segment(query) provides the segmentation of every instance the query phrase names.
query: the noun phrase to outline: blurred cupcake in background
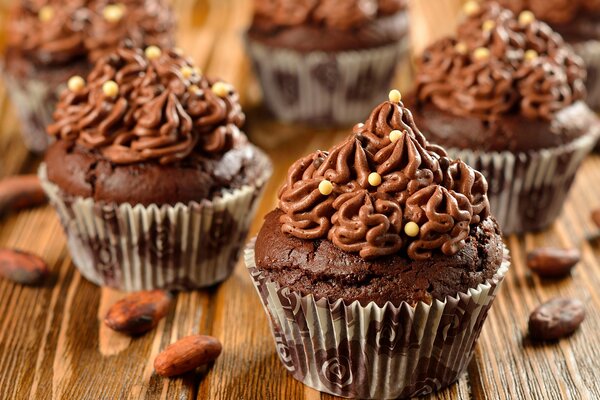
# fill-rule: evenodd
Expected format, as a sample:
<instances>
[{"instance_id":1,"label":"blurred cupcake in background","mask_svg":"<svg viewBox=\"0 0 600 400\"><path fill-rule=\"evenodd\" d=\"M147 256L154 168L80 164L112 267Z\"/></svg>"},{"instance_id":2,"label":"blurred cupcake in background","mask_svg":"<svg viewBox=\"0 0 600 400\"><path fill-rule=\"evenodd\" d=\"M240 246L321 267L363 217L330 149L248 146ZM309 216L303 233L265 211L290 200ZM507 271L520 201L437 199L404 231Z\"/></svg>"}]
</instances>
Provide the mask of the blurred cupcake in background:
<instances>
[{"instance_id":1,"label":"blurred cupcake in background","mask_svg":"<svg viewBox=\"0 0 600 400\"><path fill-rule=\"evenodd\" d=\"M246 119L238 102L238 94L229 83L207 77L177 51L150 46L145 51L125 47L99 59L87 79L72 77L57 106L49 132L56 140L49 148L39 172L42 184L64 227L73 261L85 277L94 283L124 290L139 290L160 288L191 289L213 285L227 278L236 264L263 188L271 173L271 165L265 154L250 144L240 128Z\"/></svg>"},{"instance_id":2,"label":"blurred cupcake in background","mask_svg":"<svg viewBox=\"0 0 600 400\"><path fill-rule=\"evenodd\" d=\"M502 5L510 9L516 14L527 10L533 12L536 17L550 25L556 32L560 33L565 41L574 47L576 53L582 57L587 68L588 76L586 84L587 90L587 102L590 107L596 110L600 110L600 0L496 0Z\"/></svg>"},{"instance_id":3,"label":"blurred cupcake in background","mask_svg":"<svg viewBox=\"0 0 600 400\"><path fill-rule=\"evenodd\" d=\"M408 57L408 23L407 0L347 0L342 2L335 0L314 0L297 2L286 0L255 0L254 18L247 34L247 47L262 88L266 105L278 119L285 121L298 121L314 125L328 125L353 124L357 118L365 118L382 94L389 90L397 64L404 57Z\"/></svg>"},{"instance_id":4,"label":"blurred cupcake in background","mask_svg":"<svg viewBox=\"0 0 600 400\"><path fill-rule=\"evenodd\" d=\"M444 146L452 156L461 159L482 172L488 180L491 208L505 234L544 229L558 216L578 168L595 143L599 133L598 118L585 103L585 68L582 61L548 25L535 19L531 12L523 12L518 16L494 3L467 2L465 6L465 17L458 27L457 36L440 39L425 50L417 66L415 94L407 96L407 105L411 107L416 122L431 142Z\"/></svg>"},{"instance_id":5,"label":"blurred cupcake in background","mask_svg":"<svg viewBox=\"0 0 600 400\"><path fill-rule=\"evenodd\" d=\"M126 40L132 45L143 47L150 45L172 46L174 25L171 10L162 0L124 0L120 2L105 0L45 0L39 1L21 0L16 2L9 16L6 31L7 45L3 60L3 73L10 97L20 118L23 136L28 149L41 153L47 148L49 141L44 129L52 120L52 114L60 93L64 89L68 78L75 75L84 76L91 70L92 64L102 56L114 50Z\"/></svg>"}]
</instances>

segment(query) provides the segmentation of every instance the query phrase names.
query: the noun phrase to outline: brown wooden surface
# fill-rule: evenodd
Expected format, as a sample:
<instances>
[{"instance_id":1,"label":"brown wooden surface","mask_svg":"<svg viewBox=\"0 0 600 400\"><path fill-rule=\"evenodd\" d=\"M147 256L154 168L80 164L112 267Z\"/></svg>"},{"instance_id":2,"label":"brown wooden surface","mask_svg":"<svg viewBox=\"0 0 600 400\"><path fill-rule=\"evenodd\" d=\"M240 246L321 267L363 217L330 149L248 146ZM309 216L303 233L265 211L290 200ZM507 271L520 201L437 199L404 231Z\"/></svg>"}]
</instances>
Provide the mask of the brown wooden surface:
<instances>
[{"instance_id":1,"label":"brown wooden surface","mask_svg":"<svg viewBox=\"0 0 600 400\"><path fill-rule=\"evenodd\" d=\"M155 330L142 337L131 339L108 330L100 322L106 308L123 294L107 289L101 289L83 279L71 263L58 219L49 206L6 216L0 219L0 247L14 247L32 251L42 256L52 268L52 279L42 288L28 288L0 280L0 399L138 399L332 399L303 386L289 376L277 358L264 313L245 270L241 263L232 277L218 288L179 294L168 315ZM514 261L506 282L485 326L474 358L467 372L457 384L431 397L437 399L600 399L600 293L600 240L589 216L590 209L600 206L600 156L592 156L586 160L559 220L547 232L507 238ZM201 1L177 0L175 6L180 16L180 43L206 72L230 80L240 89L249 120L247 130L254 141L267 150L275 163L275 171L252 229L256 233L263 215L275 205L275 194L289 164L298 157L318 148L325 148L342 137L347 131L317 131L280 125L272 121L259 106L260 93L242 49L241 32L247 23L250 9L247 1L223 0ZM213 367L203 373L187 375L178 379L164 379L153 374L152 361L162 348L179 338L194 332L217 336L224 345L224 352ZM537 304L556 295L572 295L586 301L588 317L574 336L554 344L539 345L529 341L526 334L527 315ZM0 83L0 177L35 171L39 159L28 154L21 142L13 110ZM551 245L580 248L584 257L571 277L563 280L544 280L528 272L524 264L526 252L540 245ZM397 82L400 89L406 88L409 82Z\"/></svg>"}]
</instances>

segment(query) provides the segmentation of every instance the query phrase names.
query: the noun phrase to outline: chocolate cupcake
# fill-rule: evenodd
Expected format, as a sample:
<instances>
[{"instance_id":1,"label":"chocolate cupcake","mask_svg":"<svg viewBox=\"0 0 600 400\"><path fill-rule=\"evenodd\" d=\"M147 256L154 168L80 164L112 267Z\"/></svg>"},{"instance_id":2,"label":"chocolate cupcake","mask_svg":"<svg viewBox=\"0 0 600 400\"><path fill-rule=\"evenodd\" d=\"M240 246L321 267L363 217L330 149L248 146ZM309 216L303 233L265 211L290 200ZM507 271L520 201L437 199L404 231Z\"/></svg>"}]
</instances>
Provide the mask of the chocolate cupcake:
<instances>
[{"instance_id":1,"label":"chocolate cupcake","mask_svg":"<svg viewBox=\"0 0 600 400\"><path fill-rule=\"evenodd\" d=\"M205 77L191 62L176 51L150 46L145 51L123 47L99 60L87 79L71 78L68 91L63 91L48 132L57 140L48 150L39 172L43 187L60 217L68 239L68 245L74 262L84 276L92 282L125 290L137 290L158 288L187 289L209 286L225 279L235 266L263 187L271 173L271 166L267 157L249 142L240 129L244 121L237 94L230 84Z\"/></svg>"},{"instance_id":2,"label":"chocolate cupcake","mask_svg":"<svg viewBox=\"0 0 600 400\"><path fill-rule=\"evenodd\" d=\"M382 91L388 91L398 62L407 52L408 25L407 0L349 0L341 2L334 0L291 2L284 0L255 0L254 18L247 34L247 47L263 90L263 95L267 106L277 118L286 121L299 121L315 125L352 124L359 118L366 117L376 103Z\"/></svg>"},{"instance_id":3,"label":"chocolate cupcake","mask_svg":"<svg viewBox=\"0 0 600 400\"><path fill-rule=\"evenodd\" d=\"M585 70L581 60L548 25L534 19L532 13L523 13L518 17L494 3L482 4L471 2L465 8L466 16L458 28L456 37L443 38L426 49L417 68L416 89L409 101L416 122L431 142L444 146L453 157L461 159L485 175L490 186L489 195L492 210L505 234L543 229L553 222L560 212L581 161L593 147L599 132L598 119L585 103Z\"/></svg>"},{"instance_id":4,"label":"chocolate cupcake","mask_svg":"<svg viewBox=\"0 0 600 400\"><path fill-rule=\"evenodd\" d=\"M104 55L113 51L126 40L132 45L144 48L149 45L166 46L172 45L173 18L170 10L162 0L124 0L120 2L105 0L45 0L39 1L21 0L16 2L7 20L7 46L3 59L3 72L10 96L20 117L23 137L28 148L36 152L42 152L48 147L49 139L45 132L46 126L52 122L52 114L60 93L65 87L68 78L75 75L84 76L89 73L94 62Z\"/></svg>"},{"instance_id":5,"label":"chocolate cupcake","mask_svg":"<svg viewBox=\"0 0 600 400\"><path fill-rule=\"evenodd\" d=\"M280 360L295 378L315 389L344 397L388 399L426 394L446 386L457 380L467 366L488 311L509 267L508 256L496 221L490 216L485 177L461 161L449 158L444 150L427 142L413 121L410 111L399 100L399 93L393 90L388 101L376 107L364 124L356 125L351 136L328 151L317 151L293 163L279 195L279 207L267 215L259 235L249 243L245 255L246 264L268 315Z\"/></svg>"},{"instance_id":6,"label":"chocolate cupcake","mask_svg":"<svg viewBox=\"0 0 600 400\"><path fill-rule=\"evenodd\" d=\"M586 83L587 93L586 101L589 106L596 110L600 110L600 1L593 0L496 0L502 5L510 9L516 14L526 11L533 12L537 18L547 23L569 43L577 54L582 57L586 66L588 75Z\"/></svg>"}]
</instances>

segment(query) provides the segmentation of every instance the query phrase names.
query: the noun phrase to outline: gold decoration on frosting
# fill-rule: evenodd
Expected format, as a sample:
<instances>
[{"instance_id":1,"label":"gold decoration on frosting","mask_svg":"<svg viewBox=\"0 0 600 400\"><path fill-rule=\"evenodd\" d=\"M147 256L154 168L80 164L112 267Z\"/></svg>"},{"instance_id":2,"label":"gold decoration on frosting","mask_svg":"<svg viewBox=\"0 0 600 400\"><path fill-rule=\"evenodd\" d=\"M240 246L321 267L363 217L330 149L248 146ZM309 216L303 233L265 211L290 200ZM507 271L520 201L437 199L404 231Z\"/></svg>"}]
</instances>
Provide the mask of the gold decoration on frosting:
<instances>
[{"instance_id":1,"label":"gold decoration on frosting","mask_svg":"<svg viewBox=\"0 0 600 400\"><path fill-rule=\"evenodd\" d=\"M489 49L482 47L478 47L480 48L475 49L473 53L473 58L476 60L481 61L489 58L490 57L490 53Z\"/></svg>"},{"instance_id":2,"label":"gold decoration on frosting","mask_svg":"<svg viewBox=\"0 0 600 400\"><path fill-rule=\"evenodd\" d=\"M411 237L415 237L419 235L420 229L419 225L413 221L409 221L404 227L404 231L407 236Z\"/></svg>"},{"instance_id":3,"label":"gold decoration on frosting","mask_svg":"<svg viewBox=\"0 0 600 400\"><path fill-rule=\"evenodd\" d=\"M321 194L326 196L330 195L333 191L333 184L328 180L323 180L318 184L318 189Z\"/></svg>"},{"instance_id":4,"label":"gold decoration on frosting","mask_svg":"<svg viewBox=\"0 0 600 400\"><path fill-rule=\"evenodd\" d=\"M119 87L118 85L115 81L111 80L107 80L102 86L102 90L104 94L108 97L116 97L119 93Z\"/></svg>"},{"instance_id":5,"label":"gold decoration on frosting","mask_svg":"<svg viewBox=\"0 0 600 400\"><path fill-rule=\"evenodd\" d=\"M466 44L467 43L461 42L457 42L454 47L456 51L460 54L464 55L468 53L468 48Z\"/></svg>"},{"instance_id":6,"label":"gold decoration on frosting","mask_svg":"<svg viewBox=\"0 0 600 400\"><path fill-rule=\"evenodd\" d=\"M81 90L85 87L85 81L81 76L75 75L68 79L67 85L68 89L73 92L77 92Z\"/></svg>"},{"instance_id":7,"label":"gold decoration on frosting","mask_svg":"<svg viewBox=\"0 0 600 400\"><path fill-rule=\"evenodd\" d=\"M368 175L368 181L371 186L378 186L382 183L382 179L381 175L376 172L373 172Z\"/></svg>"},{"instance_id":8,"label":"gold decoration on frosting","mask_svg":"<svg viewBox=\"0 0 600 400\"><path fill-rule=\"evenodd\" d=\"M199 95L202 91L197 85L190 85L188 89L189 92L195 94L195 95Z\"/></svg>"},{"instance_id":9,"label":"gold decoration on frosting","mask_svg":"<svg viewBox=\"0 0 600 400\"><path fill-rule=\"evenodd\" d=\"M43 22L47 22L53 19L55 12L53 7L49 5L44 5L46 6L41 7L38 13L38 18Z\"/></svg>"},{"instance_id":10,"label":"gold decoration on frosting","mask_svg":"<svg viewBox=\"0 0 600 400\"><path fill-rule=\"evenodd\" d=\"M146 57L151 60L156 59L161 56L162 52L160 48L156 46L152 45L146 48L144 52Z\"/></svg>"},{"instance_id":11,"label":"gold decoration on frosting","mask_svg":"<svg viewBox=\"0 0 600 400\"><path fill-rule=\"evenodd\" d=\"M226 97L229 93L231 89L230 85L224 82L217 82L213 84L211 89L217 96L222 97Z\"/></svg>"},{"instance_id":12,"label":"gold decoration on frosting","mask_svg":"<svg viewBox=\"0 0 600 400\"><path fill-rule=\"evenodd\" d=\"M471 16L477 13L480 9L480 5L477 1L471 0L467 2L466 2L463 7L463 11L467 16Z\"/></svg>"},{"instance_id":13,"label":"gold decoration on frosting","mask_svg":"<svg viewBox=\"0 0 600 400\"><path fill-rule=\"evenodd\" d=\"M491 20L486 20L482 25L482 30L485 31L490 31L494 29L496 25L495 21Z\"/></svg>"},{"instance_id":14,"label":"gold decoration on frosting","mask_svg":"<svg viewBox=\"0 0 600 400\"><path fill-rule=\"evenodd\" d=\"M528 61L531 61L535 59L539 56L538 52L532 49L528 49L530 50L525 51L524 55L524 59Z\"/></svg>"},{"instance_id":15,"label":"gold decoration on frosting","mask_svg":"<svg viewBox=\"0 0 600 400\"><path fill-rule=\"evenodd\" d=\"M401 101L402 97L400 91L396 89L394 89L390 91L388 97L390 102L397 103L398 103Z\"/></svg>"},{"instance_id":16,"label":"gold decoration on frosting","mask_svg":"<svg viewBox=\"0 0 600 400\"><path fill-rule=\"evenodd\" d=\"M191 77L194 73L194 71L192 67L186 65L186 66L181 67L180 71L183 77L187 79Z\"/></svg>"},{"instance_id":17,"label":"gold decoration on frosting","mask_svg":"<svg viewBox=\"0 0 600 400\"><path fill-rule=\"evenodd\" d=\"M111 4L104 7L103 11L103 15L104 19L111 23L115 23L119 21L123 18L125 11L125 5L118 3L120 4Z\"/></svg>"},{"instance_id":18,"label":"gold decoration on frosting","mask_svg":"<svg viewBox=\"0 0 600 400\"><path fill-rule=\"evenodd\" d=\"M394 143L399 140L402 136L402 132L399 130L392 130L389 135L390 140L393 144Z\"/></svg>"},{"instance_id":19,"label":"gold decoration on frosting","mask_svg":"<svg viewBox=\"0 0 600 400\"><path fill-rule=\"evenodd\" d=\"M522 25L527 25L535 21L535 16L532 11L525 10L520 13L518 17L518 22Z\"/></svg>"}]
</instances>

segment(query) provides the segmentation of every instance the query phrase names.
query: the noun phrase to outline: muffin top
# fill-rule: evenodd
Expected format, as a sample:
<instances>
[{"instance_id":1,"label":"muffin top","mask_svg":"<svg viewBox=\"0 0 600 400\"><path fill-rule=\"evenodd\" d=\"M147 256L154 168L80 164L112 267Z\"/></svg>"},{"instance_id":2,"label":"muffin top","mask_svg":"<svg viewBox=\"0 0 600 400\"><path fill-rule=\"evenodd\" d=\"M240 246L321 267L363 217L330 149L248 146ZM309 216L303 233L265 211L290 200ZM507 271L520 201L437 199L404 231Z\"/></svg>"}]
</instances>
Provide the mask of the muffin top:
<instances>
[{"instance_id":1,"label":"muffin top","mask_svg":"<svg viewBox=\"0 0 600 400\"><path fill-rule=\"evenodd\" d=\"M174 23L170 8L161 0L125 0L118 2L107 0L20 0L14 5L7 29L8 53L12 56L20 56L40 65L58 65L68 63L78 59L85 59L92 62L113 51L126 40L133 46L144 47L149 45L170 46L173 40L172 32Z\"/></svg>"},{"instance_id":2,"label":"muffin top","mask_svg":"<svg viewBox=\"0 0 600 400\"><path fill-rule=\"evenodd\" d=\"M48 127L48 133L58 139L46 158L51 180L55 180L73 195L98 196L106 200L117 198L122 201L143 186L152 188L146 193L137 194L126 201L149 203L160 187L166 187L165 192L156 202L175 202L209 197L213 190L242 184L254 153L245 136L240 130L245 118L238 101L238 94L229 83L207 77L177 50L163 50L155 46L148 46L145 51L135 48L122 47L112 54L100 58L86 80L78 76L72 77L61 96L54 115L55 122ZM122 181L146 178L143 185L134 188L129 182L121 189L116 181L110 186L113 193L103 192L101 184L120 176ZM179 174L190 169L190 177L179 182L161 182L175 177L167 172ZM67 172L78 168L84 172L91 167L96 175L90 176L89 170L83 177ZM72 157L71 169L60 165L60 158ZM168 186L177 184L185 186L174 191ZM195 187L197 192L178 198L184 192L189 192ZM92 186L96 193L89 193L88 186ZM87 161L80 166L82 157ZM100 180L97 173L104 174ZM199 172L209 176L198 176Z\"/></svg>"},{"instance_id":3,"label":"muffin top","mask_svg":"<svg viewBox=\"0 0 600 400\"><path fill-rule=\"evenodd\" d=\"M342 50L383 45L397 40L407 32L406 13L402 12L406 9L407 0L346 0L342 2L335 0L304 0L300 1L280 0L254 0L254 18L248 35L270 45L295 49L301 51L326 50Z\"/></svg>"},{"instance_id":4,"label":"muffin top","mask_svg":"<svg viewBox=\"0 0 600 400\"><path fill-rule=\"evenodd\" d=\"M586 71L581 60L548 25L535 19L531 12L525 11L518 16L494 3L479 3L472 1L466 3L464 20L459 24L456 36L443 38L426 48L419 62L413 103L417 121L433 142L450 147L521 151L557 146L573 140L588 132L589 128L596 123L596 118L582 100L585 96Z\"/></svg>"},{"instance_id":5,"label":"muffin top","mask_svg":"<svg viewBox=\"0 0 600 400\"><path fill-rule=\"evenodd\" d=\"M486 179L462 161L450 159L444 150L428 143L415 124L409 111L400 100L399 92L391 91L390 100L379 105L365 122L355 126L352 135L328 151L316 151L293 164L279 193L279 208L268 216L256 242L256 263L268 277L288 286L323 297L381 303L440 299L475 286L493 275L502 261L502 245L497 224L489 215Z\"/></svg>"}]
</instances>

